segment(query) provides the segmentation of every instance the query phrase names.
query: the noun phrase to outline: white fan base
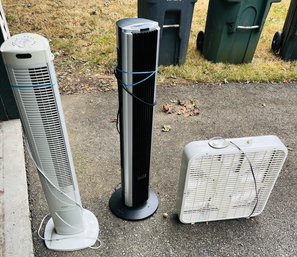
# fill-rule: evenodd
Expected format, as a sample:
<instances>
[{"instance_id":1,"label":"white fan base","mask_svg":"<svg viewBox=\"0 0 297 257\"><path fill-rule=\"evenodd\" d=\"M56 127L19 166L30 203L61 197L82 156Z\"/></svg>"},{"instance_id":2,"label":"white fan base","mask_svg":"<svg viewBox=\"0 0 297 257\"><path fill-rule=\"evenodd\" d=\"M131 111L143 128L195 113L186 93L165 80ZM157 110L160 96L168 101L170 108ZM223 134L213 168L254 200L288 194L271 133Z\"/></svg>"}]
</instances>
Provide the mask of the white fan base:
<instances>
[{"instance_id":1,"label":"white fan base","mask_svg":"<svg viewBox=\"0 0 297 257\"><path fill-rule=\"evenodd\" d=\"M45 244L48 249L58 251L73 251L83 249L92 246L96 243L99 233L99 226L98 221L94 214L84 208L83 213L83 222L86 229L82 232L77 234L71 235L60 235L55 232L54 224L52 219L49 220L45 228L44 236L45 240Z\"/></svg>"}]
</instances>

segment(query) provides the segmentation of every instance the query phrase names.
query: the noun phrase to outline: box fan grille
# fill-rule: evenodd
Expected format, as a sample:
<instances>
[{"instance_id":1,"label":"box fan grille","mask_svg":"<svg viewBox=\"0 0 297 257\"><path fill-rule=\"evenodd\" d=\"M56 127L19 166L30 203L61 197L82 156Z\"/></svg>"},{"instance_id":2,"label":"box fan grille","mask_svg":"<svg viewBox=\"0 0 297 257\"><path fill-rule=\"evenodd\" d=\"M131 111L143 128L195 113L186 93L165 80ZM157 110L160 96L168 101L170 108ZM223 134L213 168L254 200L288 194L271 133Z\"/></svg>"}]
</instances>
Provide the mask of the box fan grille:
<instances>
[{"instance_id":1,"label":"box fan grille","mask_svg":"<svg viewBox=\"0 0 297 257\"><path fill-rule=\"evenodd\" d=\"M284 151L278 150L272 150L270 151L232 154L218 155L208 155L200 156L191 160L188 167L188 178L185 186L183 211L182 215L184 220L190 223L200 221L206 221L247 217L252 214L255 216L262 212L268 199L268 197L277 177L286 156ZM255 183L248 158L250 161L254 171L257 188L257 194L255 190ZM254 211L255 204L257 204Z\"/></svg>"},{"instance_id":2,"label":"box fan grille","mask_svg":"<svg viewBox=\"0 0 297 257\"><path fill-rule=\"evenodd\" d=\"M27 69L14 69L13 72L17 85L21 85L17 89L23 103L26 114L32 133L34 142L29 142L34 155L37 162L51 181L61 188L68 186L73 185L72 176L62 129L59 116L58 108L55 99L48 68L44 67ZM48 145L43 144L45 139L47 141Z\"/></svg>"}]
</instances>

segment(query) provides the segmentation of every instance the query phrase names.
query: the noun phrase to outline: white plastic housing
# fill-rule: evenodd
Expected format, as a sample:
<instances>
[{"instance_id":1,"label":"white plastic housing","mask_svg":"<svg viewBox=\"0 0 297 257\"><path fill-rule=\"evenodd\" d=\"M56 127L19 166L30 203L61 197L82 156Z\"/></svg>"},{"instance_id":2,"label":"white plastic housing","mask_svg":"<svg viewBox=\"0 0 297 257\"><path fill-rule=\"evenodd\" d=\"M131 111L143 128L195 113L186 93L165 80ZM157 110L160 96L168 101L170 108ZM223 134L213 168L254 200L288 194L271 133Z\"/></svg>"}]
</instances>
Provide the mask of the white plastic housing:
<instances>
[{"instance_id":1,"label":"white plastic housing","mask_svg":"<svg viewBox=\"0 0 297 257\"><path fill-rule=\"evenodd\" d=\"M66 128L53 62L53 56L50 49L48 40L40 35L25 33L13 36L4 43L1 47L2 56L7 70L22 122L29 144L33 159L40 170L39 174L54 226L52 233L60 235L64 238L69 235L84 233L86 229L83 219L83 210L81 206L81 201ZM94 244L99 233L97 228L97 234L92 241ZM98 226L97 219L93 216L96 221Z\"/></svg>"},{"instance_id":2,"label":"white plastic housing","mask_svg":"<svg viewBox=\"0 0 297 257\"><path fill-rule=\"evenodd\" d=\"M280 172L287 156L287 149L277 136L260 136L247 138L226 139L227 144L219 140L213 142L207 141L198 141L189 143L184 149L179 182L179 187L177 203L177 209L180 221L184 223L192 223L241 218L259 215L263 210L267 202L273 187ZM252 165L255 176L257 188L258 202L254 211L257 200L255 188L255 183L250 165L248 158ZM241 151L229 141L237 145L243 151Z\"/></svg>"},{"instance_id":3,"label":"white plastic housing","mask_svg":"<svg viewBox=\"0 0 297 257\"><path fill-rule=\"evenodd\" d=\"M68 236L57 234L55 231L55 227L52 219L50 219L45 228L44 237L46 238L45 243L48 249L59 251L71 251L78 250L92 246L96 243L99 229L99 225L97 219L93 213L89 211L84 209L83 212L83 217L84 231L73 236L72 235Z\"/></svg>"}]
</instances>

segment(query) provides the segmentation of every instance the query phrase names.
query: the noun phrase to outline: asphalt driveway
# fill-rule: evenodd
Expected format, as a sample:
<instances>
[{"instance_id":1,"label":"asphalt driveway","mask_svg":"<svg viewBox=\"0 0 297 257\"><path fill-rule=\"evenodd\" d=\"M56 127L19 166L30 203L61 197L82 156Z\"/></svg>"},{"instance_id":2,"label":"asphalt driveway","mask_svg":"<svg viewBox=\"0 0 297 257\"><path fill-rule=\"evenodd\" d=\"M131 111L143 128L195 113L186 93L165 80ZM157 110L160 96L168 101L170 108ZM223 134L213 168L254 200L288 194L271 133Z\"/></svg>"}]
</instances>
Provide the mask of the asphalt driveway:
<instances>
[{"instance_id":1,"label":"asphalt driveway","mask_svg":"<svg viewBox=\"0 0 297 257\"><path fill-rule=\"evenodd\" d=\"M100 238L103 244L99 250L88 249L70 253L48 251L36 234L40 221L48 211L37 174L31 163L28 164L29 193L35 252L36 257L58 256L62 257L97 256L117 257L122 256L136 257L141 256L204 256L297 256L297 139L297 84L276 85L238 84L220 85L200 85L165 87L159 88L157 94L157 104L154 127L151 178L151 187L158 194L160 205L155 215L148 220L137 222L128 222L117 218L109 211L108 202L113 191L120 182L120 162L119 137L116 130L114 121L117 110L117 91L111 91L103 93L62 96L62 100L82 199L83 206L92 211L98 218L100 226ZM204 140L216 136L222 136L227 138L275 134L289 147L289 156L274 188L265 210L259 217L248 219L212 222L208 224L184 225L177 221L175 206L182 149L188 143L194 140ZM162 111L162 105L173 104L177 101L195 101L200 114L195 116L168 114ZM168 132L162 132L162 125L169 125L172 129ZM163 213L168 213L168 218L163 218Z\"/></svg>"}]
</instances>

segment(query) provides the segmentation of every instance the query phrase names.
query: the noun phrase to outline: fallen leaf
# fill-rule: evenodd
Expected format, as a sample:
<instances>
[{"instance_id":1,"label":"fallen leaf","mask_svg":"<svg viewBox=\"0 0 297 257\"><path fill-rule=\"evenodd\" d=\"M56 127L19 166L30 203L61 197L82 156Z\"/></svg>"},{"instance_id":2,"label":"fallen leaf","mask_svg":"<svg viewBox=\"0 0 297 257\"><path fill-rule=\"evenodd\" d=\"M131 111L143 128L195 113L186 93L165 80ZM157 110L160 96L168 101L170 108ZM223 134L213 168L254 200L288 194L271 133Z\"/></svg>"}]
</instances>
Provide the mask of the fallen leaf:
<instances>
[{"instance_id":1,"label":"fallen leaf","mask_svg":"<svg viewBox=\"0 0 297 257\"><path fill-rule=\"evenodd\" d=\"M164 112L168 114L176 113L175 112L175 110L173 105L169 104L165 104L165 106L164 104L162 108L163 112Z\"/></svg>"},{"instance_id":2,"label":"fallen leaf","mask_svg":"<svg viewBox=\"0 0 297 257\"><path fill-rule=\"evenodd\" d=\"M169 132L171 130L171 126L169 125L163 125L162 128L162 132Z\"/></svg>"},{"instance_id":3,"label":"fallen leaf","mask_svg":"<svg viewBox=\"0 0 297 257\"><path fill-rule=\"evenodd\" d=\"M196 116L200 114L200 113L197 101L192 99L190 100L183 100L177 99L179 100L170 100L171 104L164 104L162 107L162 111L167 114L171 114L175 113L178 115L182 115L185 117Z\"/></svg>"}]
</instances>

